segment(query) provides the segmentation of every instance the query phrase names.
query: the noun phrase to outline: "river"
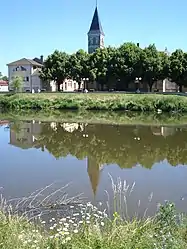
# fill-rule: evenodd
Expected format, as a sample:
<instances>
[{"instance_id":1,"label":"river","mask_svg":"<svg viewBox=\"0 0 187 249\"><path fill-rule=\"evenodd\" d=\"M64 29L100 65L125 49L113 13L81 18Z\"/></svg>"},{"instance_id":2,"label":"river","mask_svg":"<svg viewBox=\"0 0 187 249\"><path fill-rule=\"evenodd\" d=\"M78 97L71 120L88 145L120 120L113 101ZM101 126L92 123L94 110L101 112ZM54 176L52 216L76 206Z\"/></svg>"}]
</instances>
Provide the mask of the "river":
<instances>
[{"instance_id":1,"label":"river","mask_svg":"<svg viewBox=\"0 0 187 249\"><path fill-rule=\"evenodd\" d=\"M96 203L102 203L112 205L113 201L113 193L111 179L118 184L120 189L120 183L130 185L126 195L127 203L130 216L137 213L141 216L145 214L153 215L157 208L158 204L168 200L175 202L178 210L187 212L187 126L173 125L174 126L144 125L122 125L106 123L65 122L55 121L46 122L34 119L30 120L25 119L19 120L13 118L4 120L1 119L0 128L0 191L6 199L27 196L31 193L52 183L62 186L69 183L68 187L65 191L70 196L76 196L82 192L86 200Z\"/></svg>"}]
</instances>

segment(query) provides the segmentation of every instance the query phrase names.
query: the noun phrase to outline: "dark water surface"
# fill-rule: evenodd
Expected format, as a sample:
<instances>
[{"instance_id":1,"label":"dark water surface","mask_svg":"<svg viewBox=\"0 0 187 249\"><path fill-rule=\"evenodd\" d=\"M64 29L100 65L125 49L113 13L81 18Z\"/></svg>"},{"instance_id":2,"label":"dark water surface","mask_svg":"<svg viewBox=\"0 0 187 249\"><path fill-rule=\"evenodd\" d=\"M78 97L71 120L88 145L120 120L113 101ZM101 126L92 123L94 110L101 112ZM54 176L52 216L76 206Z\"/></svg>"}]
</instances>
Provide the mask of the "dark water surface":
<instances>
[{"instance_id":1,"label":"dark water surface","mask_svg":"<svg viewBox=\"0 0 187 249\"><path fill-rule=\"evenodd\" d=\"M111 175L116 183L118 177L125 181L131 186L135 183L132 193L127 193L127 201L130 214L137 212L142 215L147 207L150 215L154 213L158 203L168 200L175 202L178 210L187 211L187 127L174 126L170 127L152 126L119 125L101 124L75 123L45 122L33 121L4 120L0 126L0 190L7 199L17 197L26 196L36 190L57 181L63 186L68 183L71 183L67 190L68 196L74 196L82 192L86 198L93 202L101 202L106 203L108 199L106 192L112 197L112 186L110 176ZM153 193L152 199L149 203L149 197Z\"/></svg>"}]
</instances>

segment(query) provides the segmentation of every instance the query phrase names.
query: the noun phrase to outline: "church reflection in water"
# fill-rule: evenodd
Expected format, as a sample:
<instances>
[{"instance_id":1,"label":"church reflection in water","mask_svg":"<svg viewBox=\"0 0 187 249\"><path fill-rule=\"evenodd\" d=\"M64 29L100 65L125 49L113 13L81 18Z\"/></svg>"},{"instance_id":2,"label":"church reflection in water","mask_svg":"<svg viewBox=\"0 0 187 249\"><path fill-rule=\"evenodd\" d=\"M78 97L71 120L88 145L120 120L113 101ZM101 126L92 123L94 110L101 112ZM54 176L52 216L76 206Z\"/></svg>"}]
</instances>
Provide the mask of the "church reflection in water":
<instances>
[{"instance_id":1,"label":"church reflection in water","mask_svg":"<svg viewBox=\"0 0 187 249\"><path fill-rule=\"evenodd\" d=\"M33 148L48 152L58 159L70 155L74 156L80 160L86 159L87 165L87 170L94 195L96 194L102 169L109 164L115 164L122 168L131 168L139 164L143 167L151 169L154 163L167 159L169 163L173 166L187 163L187 144L186 140L187 134L187 128L173 127L148 126L118 125L95 124L77 123L67 123L49 122L44 123L33 120L31 121L15 121L10 123L10 144L23 149Z\"/></svg>"}]
</instances>

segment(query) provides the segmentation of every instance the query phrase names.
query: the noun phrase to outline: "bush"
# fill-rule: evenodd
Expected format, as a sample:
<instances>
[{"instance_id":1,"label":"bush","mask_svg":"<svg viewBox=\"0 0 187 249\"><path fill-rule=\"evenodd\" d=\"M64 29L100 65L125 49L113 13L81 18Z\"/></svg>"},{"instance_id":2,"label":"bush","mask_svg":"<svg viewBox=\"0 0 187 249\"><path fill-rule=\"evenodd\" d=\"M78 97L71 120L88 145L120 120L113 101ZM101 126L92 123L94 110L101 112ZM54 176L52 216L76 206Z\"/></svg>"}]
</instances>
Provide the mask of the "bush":
<instances>
[{"instance_id":1,"label":"bush","mask_svg":"<svg viewBox=\"0 0 187 249\"><path fill-rule=\"evenodd\" d=\"M135 94L74 94L62 94L54 93L28 94L24 94L6 95L4 94L0 95L0 107L19 110L20 109L36 109L40 110L53 109L59 110L63 109L78 110L103 110L120 111L120 110L157 112L159 110L163 112L187 112L187 99L185 96L163 95L148 94L144 95L144 94L139 95Z\"/></svg>"}]
</instances>

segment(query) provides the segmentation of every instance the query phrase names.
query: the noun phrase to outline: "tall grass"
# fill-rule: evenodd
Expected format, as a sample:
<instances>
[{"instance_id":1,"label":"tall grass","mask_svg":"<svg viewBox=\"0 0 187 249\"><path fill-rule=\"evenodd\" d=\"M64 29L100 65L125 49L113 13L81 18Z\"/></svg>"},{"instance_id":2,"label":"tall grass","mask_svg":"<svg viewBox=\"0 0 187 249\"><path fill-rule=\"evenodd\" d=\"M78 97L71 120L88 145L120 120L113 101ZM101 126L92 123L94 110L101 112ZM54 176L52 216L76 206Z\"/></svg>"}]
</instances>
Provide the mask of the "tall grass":
<instances>
[{"instance_id":1,"label":"tall grass","mask_svg":"<svg viewBox=\"0 0 187 249\"><path fill-rule=\"evenodd\" d=\"M63 109L80 110L108 110L117 111L121 110L140 111L156 111L160 110L164 112L169 112L173 111L178 112L187 112L187 98L184 96L176 96L162 95L148 94L150 95L138 94L55 94L51 93L46 94L40 93L42 94L26 94L4 95L0 95L0 107L4 108L13 109L30 109L45 110L54 109L59 110Z\"/></svg>"},{"instance_id":2,"label":"tall grass","mask_svg":"<svg viewBox=\"0 0 187 249\"><path fill-rule=\"evenodd\" d=\"M12 214L12 208L7 208L7 203L3 200L0 215L0 249L28 249L32 248L45 249L66 249L70 248L75 249L124 249L164 249L180 249L187 248L187 231L184 218L176 212L174 205L168 202L161 206L159 210L154 217L138 219L135 217L131 220L123 218L123 206L127 206L127 199L123 197L130 196L133 191L135 184L130 185L118 179L116 184L112 179L112 184L114 192L114 201L116 208L111 217L106 214L106 210L101 211L90 203L71 203L68 207L68 213L60 217L50 217L48 224L40 215L37 223L31 222L26 214L21 216L16 213ZM30 195L37 197L28 198L33 207L33 199L36 200L45 189L41 189L36 195ZM50 194L44 198L51 199ZM21 205L21 200L18 201L19 205ZM42 202L40 199L40 207ZM2 208L5 204L6 208Z\"/></svg>"}]
</instances>

